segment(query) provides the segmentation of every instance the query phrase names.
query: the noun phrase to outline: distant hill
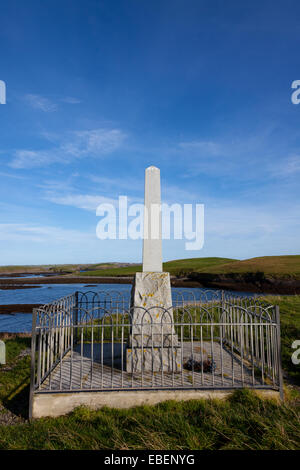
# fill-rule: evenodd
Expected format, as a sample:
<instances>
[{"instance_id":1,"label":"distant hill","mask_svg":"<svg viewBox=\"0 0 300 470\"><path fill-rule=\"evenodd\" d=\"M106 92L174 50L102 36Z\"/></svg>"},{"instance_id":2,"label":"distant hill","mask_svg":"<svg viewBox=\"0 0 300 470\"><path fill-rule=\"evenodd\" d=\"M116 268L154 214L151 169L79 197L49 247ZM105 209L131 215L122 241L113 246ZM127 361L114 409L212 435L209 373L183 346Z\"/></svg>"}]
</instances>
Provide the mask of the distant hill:
<instances>
[{"instance_id":1,"label":"distant hill","mask_svg":"<svg viewBox=\"0 0 300 470\"><path fill-rule=\"evenodd\" d=\"M164 263L163 267L164 271L169 272L174 276L179 277L185 277L190 275L190 273L217 274L224 275L228 274L264 273L265 276L271 276L277 278L285 278L289 277L293 278L300 279L300 255L288 255L284 256L274 256L258 257L245 260L237 260L228 258L214 257L195 258L174 260ZM91 266L86 272L80 273L83 276L131 276L143 269L141 264L117 267L113 265L106 265Z\"/></svg>"},{"instance_id":2,"label":"distant hill","mask_svg":"<svg viewBox=\"0 0 300 470\"><path fill-rule=\"evenodd\" d=\"M181 278L187 277L192 273L196 275L198 272L202 279L204 274L213 275L228 276L233 274L240 275L263 273L266 277L300 279L300 255L285 255L283 256L271 256L257 257L245 260L238 260L229 258L213 257L194 258L174 260L164 263L163 267L164 271L169 272L174 276ZM0 267L0 273L51 273L87 276L101 276L105 277L132 276L143 269L141 264L120 263L113 263L78 264L68 265L12 266L4 266Z\"/></svg>"},{"instance_id":3,"label":"distant hill","mask_svg":"<svg viewBox=\"0 0 300 470\"><path fill-rule=\"evenodd\" d=\"M219 265L223 265L226 263L231 263L237 260L228 258L209 257L205 258L196 258L175 260L164 263L163 266L164 271L169 272L173 275L180 276L184 276L193 271L204 271L209 268L213 268ZM141 264L122 267L110 267L104 266L99 269L92 268L80 274L86 276L127 276L134 275L135 272L139 272L143 269Z\"/></svg>"},{"instance_id":4,"label":"distant hill","mask_svg":"<svg viewBox=\"0 0 300 470\"><path fill-rule=\"evenodd\" d=\"M240 261L235 261L228 263L227 262L221 265L211 265L204 268L196 269L195 272L203 272L217 274L240 273L251 273L262 272L266 275L270 275L276 277L291 277L300 278L300 255L286 255L284 256L273 256L257 257Z\"/></svg>"}]
</instances>

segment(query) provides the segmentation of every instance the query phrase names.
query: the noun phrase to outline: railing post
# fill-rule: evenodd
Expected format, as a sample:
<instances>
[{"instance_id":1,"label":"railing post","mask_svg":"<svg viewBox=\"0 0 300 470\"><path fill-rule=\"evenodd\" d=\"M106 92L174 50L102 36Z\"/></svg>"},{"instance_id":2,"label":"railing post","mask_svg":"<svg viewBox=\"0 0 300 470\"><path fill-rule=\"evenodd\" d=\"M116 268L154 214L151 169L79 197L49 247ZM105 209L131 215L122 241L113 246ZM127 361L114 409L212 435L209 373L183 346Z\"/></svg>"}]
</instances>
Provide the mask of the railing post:
<instances>
[{"instance_id":1,"label":"railing post","mask_svg":"<svg viewBox=\"0 0 300 470\"><path fill-rule=\"evenodd\" d=\"M275 307L276 322L277 340L277 344L278 364L278 376L279 384L280 398L282 401L284 400L283 385L282 364L281 361L281 343L280 322L280 314L279 307L277 304Z\"/></svg>"},{"instance_id":2,"label":"railing post","mask_svg":"<svg viewBox=\"0 0 300 470\"><path fill-rule=\"evenodd\" d=\"M74 307L75 315L74 323L75 325L75 331L74 340L75 344L77 344L78 338L78 291L76 291L75 294L75 309ZM74 345L73 346L74 348Z\"/></svg>"},{"instance_id":3,"label":"railing post","mask_svg":"<svg viewBox=\"0 0 300 470\"><path fill-rule=\"evenodd\" d=\"M29 417L30 421L32 419L33 405L33 400L35 385L35 368L36 346L36 327L37 309L33 309L32 318L32 327L31 348L31 365L30 386L29 407Z\"/></svg>"},{"instance_id":4,"label":"railing post","mask_svg":"<svg viewBox=\"0 0 300 470\"><path fill-rule=\"evenodd\" d=\"M221 293L221 317L219 317L219 323L221 318L223 319L222 323L227 323L227 315L225 315L225 301L224 290L222 290ZM226 326L222 325L221 324L220 328L222 331L221 335L222 341L221 347L222 347L226 340Z\"/></svg>"}]
</instances>

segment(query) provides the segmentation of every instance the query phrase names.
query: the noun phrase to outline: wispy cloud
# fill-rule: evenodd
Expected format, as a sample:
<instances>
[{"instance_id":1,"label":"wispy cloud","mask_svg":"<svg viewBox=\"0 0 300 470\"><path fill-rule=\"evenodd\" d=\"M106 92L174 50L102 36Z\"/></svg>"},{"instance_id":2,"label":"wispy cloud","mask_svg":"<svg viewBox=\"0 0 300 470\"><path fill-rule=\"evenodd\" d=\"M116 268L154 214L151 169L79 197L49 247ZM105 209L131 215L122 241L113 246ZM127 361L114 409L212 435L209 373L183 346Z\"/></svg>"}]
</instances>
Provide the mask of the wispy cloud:
<instances>
[{"instance_id":1,"label":"wispy cloud","mask_svg":"<svg viewBox=\"0 0 300 470\"><path fill-rule=\"evenodd\" d=\"M57 141L57 145L48 150L41 150L21 149L16 151L13 159L8 165L17 169L39 167L49 165L55 163L69 163L74 159L89 157L101 157L111 153L120 148L126 137L125 133L119 129L105 129L101 128L97 129L69 132L62 136L51 136L51 141Z\"/></svg>"},{"instance_id":2,"label":"wispy cloud","mask_svg":"<svg viewBox=\"0 0 300 470\"><path fill-rule=\"evenodd\" d=\"M66 98L63 98L59 101L69 104L80 104L81 102L82 101L78 99L73 97L64 97Z\"/></svg>"},{"instance_id":3,"label":"wispy cloud","mask_svg":"<svg viewBox=\"0 0 300 470\"><path fill-rule=\"evenodd\" d=\"M44 96L37 94L26 94L24 97L25 102L33 108L47 113L56 111L58 109L59 103L63 103L73 105L81 103L81 100L75 97L68 96L61 98L57 98L55 101Z\"/></svg>"},{"instance_id":4,"label":"wispy cloud","mask_svg":"<svg viewBox=\"0 0 300 470\"><path fill-rule=\"evenodd\" d=\"M186 151L190 151L195 152L209 156L209 155L218 156L223 155L224 153L223 146L218 143L213 141L209 141L195 140L196 141L179 142L178 147L183 150Z\"/></svg>"},{"instance_id":5,"label":"wispy cloud","mask_svg":"<svg viewBox=\"0 0 300 470\"><path fill-rule=\"evenodd\" d=\"M22 175L15 174L3 172L0 172L0 177L7 178L19 179L20 180L26 179L26 177Z\"/></svg>"},{"instance_id":6,"label":"wispy cloud","mask_svg":"<svg viewBox=\"0 0 300 470\"><path fill-rule=\"evenodd\" d=\"M25 100L32 108L40 110L44 112L51 112L56 111L57 107L57 104L47 98L37 94L26 94L24 98Z\"/></svg>"},{"instance_id":7,"label":"wispy cloud","mask_svg":"<svg viewBox=\"0 0 300 470\"><path fill-rule=\"evenodd\" d=\"M51 195L45 196L44 200L45 199L51 202L62 205L70 206L82 209L89 211L95 212L99 204L103 204L107 203L111 204L116 205L118 204L118 200L101 196L85 194L69 194L63 196L55 195Z\"/></svg>"},{"instance_id":8,"label":"wispy cloud","mask_svg":"<svg viewBox=\"0 0 300 470\"><path fill-rule=\"evenodd\" d=\"M269 167L269 173L273 176L278 177L276 176L284 177L293 176L299 173L300 171L300 155L298 154L294 154L278 162L273 163Z\"/></svg>"},{"instance_id":9,"label":"wispy cloud","mask_svg":"<svg viewBox=\"0 0 300 470\"><path fill-rule=\"evenodd\" d=\"M7 241L24 242L28 241L32 242L58 244L62 242L77 243L87 242L96 238L94 233L82 232L78 230L67 229L53 226L43 226L27 224L0 224L0 241Z\"/></svg>"}]
</instances>

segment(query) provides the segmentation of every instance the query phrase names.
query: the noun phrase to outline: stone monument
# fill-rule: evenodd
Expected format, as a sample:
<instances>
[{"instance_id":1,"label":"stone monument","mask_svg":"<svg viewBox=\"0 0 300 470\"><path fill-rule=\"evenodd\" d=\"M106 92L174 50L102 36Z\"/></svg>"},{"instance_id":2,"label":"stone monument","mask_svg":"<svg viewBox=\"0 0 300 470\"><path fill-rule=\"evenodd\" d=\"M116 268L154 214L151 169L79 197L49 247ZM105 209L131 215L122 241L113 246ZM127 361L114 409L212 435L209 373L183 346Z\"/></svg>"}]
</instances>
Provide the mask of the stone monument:
<instances>
[{"instance_id":1,"label":"stone monument","mask_svg":"<svg viewBox=\"0 0 300 470\"><path fill-rule=\"evenodd\" d=\"M170 278L169 273L162 271L161 197L160 186L160 170L153 165L145 170L144 230L143 243L143 272L136 273L131 293L131 331L126 353L126 368L127 372L157 371L174 372L181 370L181 348L174 328L172 302Z\"/></svg>"}]
</instances>

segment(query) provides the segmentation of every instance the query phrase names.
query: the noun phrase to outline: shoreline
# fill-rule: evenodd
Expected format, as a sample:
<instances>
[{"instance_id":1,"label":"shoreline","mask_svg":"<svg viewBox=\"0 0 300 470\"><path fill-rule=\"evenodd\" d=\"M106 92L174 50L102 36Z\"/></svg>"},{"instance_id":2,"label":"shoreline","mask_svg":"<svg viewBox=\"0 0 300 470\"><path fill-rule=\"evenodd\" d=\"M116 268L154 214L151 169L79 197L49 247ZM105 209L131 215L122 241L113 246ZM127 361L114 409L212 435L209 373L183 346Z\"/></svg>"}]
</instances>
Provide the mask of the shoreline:
<instances>
[{"instance_id":1,"label":"shoreline","mask_svg":"<svg viewBox=\"0 0 300 470\"><path fill-rule=\"evenodd\" d=\"M294 295L300 294L300 281L293 279L281 279L265 280L259 283L255 282L245 282L243 278L233 279L229 276L214 276L208 279L203 275L195 277L192 275L188 277L182 278L171 277L171 287L215 289L220 289L261 294ZM79 276L65 275L55 276L51 276L32 278L15 278L5 279L0 277L0 300L1 298L1 290L10 289L8 290L19 289L38 288L42 284L83 284L91 287L103 284L133 284L133 276L114 277L102 276ZM0 304L0 314L32 313L32 309L40 307L45 304Z\"/></svg>"},{"instance_id":2,"label":"shoreline","mask_svg":"<svg viewBox=\"0 0 300 470\"><path fill-rule=\"evenodd\" d=\"M230 275L207 275L204 273L192 273L186 277L179 278L171 276L171 287L210 288L238 291L261 293L290 295L291 294L300 294L300 280L292 278L288 279L284 278L265 278L261 280L254 279L248 280L244 276L240 275L235 278ZM58 276L51 276L31 278L15 278L5 279L0 277L0 289L13 289L13 285L17 289L28 288L43 284L115 284L132 284L134 276L83 276L62 275Z\"/></svg>"},{"instance_id":3,"label":"shoreline","mask_svg":"<svg viewBox=\"0 0 300 470\"><path fill-rule=\"evenodd\" d=\"M198 288L209 288L249 292L260 294L271 294L294 295L300 294L300 280L293 278L268 278L258 279L254 276L251 277L242 275L214 275L202 273L191 273L186 277L177 278L171 275L171 287ZM42 284L83 284L87 285L108 284L132 284L135 276L74 276L66 273L66 275L50 276L31 278L14 278L6 279L0 276L0 290L11 289L27 289L31 287L38 287Z\"/></svg>"}]
</instances>

